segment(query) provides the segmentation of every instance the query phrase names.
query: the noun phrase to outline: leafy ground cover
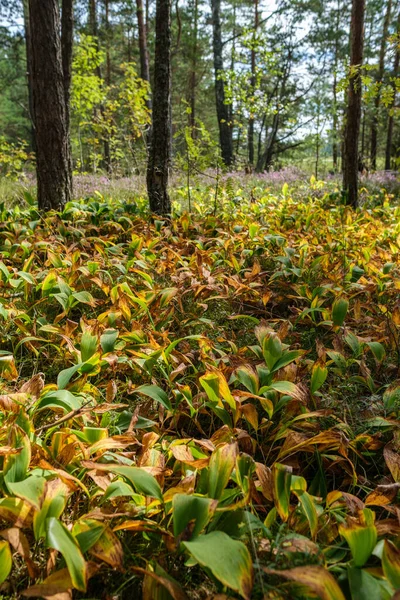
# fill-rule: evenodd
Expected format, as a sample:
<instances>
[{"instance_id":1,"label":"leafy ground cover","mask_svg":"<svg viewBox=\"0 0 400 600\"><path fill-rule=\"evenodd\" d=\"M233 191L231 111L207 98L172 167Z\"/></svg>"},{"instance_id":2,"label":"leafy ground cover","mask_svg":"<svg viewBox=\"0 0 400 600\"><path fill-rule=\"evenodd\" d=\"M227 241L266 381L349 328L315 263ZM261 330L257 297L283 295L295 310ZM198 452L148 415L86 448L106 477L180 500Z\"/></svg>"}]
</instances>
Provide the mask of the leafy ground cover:
<instances>
[{"instance_id":1,"label":"leafy ground cover","mask_svg":"<svg viewBox=\"0 0 400 600\"><path fill-rule=\"evenodd\" d=\"M0 576L2 597L107 598L183 599L188 598L321 598L325 600L391 598L400 585L399 455L400 363L400 209L380 190L379 201L356 212L340 206L338 192L323 194L319 182L312 182L309 197L298 203L287 184L276 194L266 193L261 182L246 195L233 180L221 182L220 192L193 193L192 215L178 209L172 221L151 220L134 201L104 201L101 197L69 203L62 213L41 218L28 194L26 207L0 208L0 465Z\"/></svg>"}]
</instances>

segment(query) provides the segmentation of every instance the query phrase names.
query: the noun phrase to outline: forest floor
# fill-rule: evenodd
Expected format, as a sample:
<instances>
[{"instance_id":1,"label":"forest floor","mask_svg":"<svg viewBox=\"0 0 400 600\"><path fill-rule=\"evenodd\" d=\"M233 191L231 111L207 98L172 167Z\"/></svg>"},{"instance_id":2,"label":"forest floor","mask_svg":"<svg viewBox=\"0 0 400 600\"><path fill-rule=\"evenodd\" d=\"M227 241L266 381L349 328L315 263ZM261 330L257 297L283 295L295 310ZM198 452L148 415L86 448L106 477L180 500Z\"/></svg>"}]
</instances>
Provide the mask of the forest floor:
<instances>
[{"instance_id":1,"label":"forest floor","mask_svg":"<svg viewBox=\"0 0 400 600\"><path fill-rule=\"evenodd\" d=\"M363 206L357 212L342 206L338 182L291 177L289 172L259 178L230 175L209 182L197 178L190 189L190 214L181 207L189 204L184 176L173 184L174 219L150 219L146 213L143 180L105 181L97 194L86 178L87 189L60 214L39 215L31 195L18 184L0 183L0 308L0 570L0 598L31 597L121 599L143 596L144 600L251 598L349 600L389 599L400 586L400 514L398 496L400 485L400 211L396 178L371 177L362 191Z\"/></svg>"}]
</instances>

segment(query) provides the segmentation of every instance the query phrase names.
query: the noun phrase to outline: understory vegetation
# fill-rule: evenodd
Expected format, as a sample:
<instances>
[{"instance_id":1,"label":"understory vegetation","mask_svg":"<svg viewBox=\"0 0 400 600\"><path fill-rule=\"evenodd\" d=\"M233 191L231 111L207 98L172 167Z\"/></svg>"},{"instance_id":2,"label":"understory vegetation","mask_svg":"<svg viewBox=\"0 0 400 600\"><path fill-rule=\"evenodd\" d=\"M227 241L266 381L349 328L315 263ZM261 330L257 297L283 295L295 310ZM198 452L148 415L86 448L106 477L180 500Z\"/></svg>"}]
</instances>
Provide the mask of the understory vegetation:
<instances>
[{"instance_id":1,"label":"understory vegetation","mask_svg":"<svg viewBox=\"0 0 400 600\"><path fill-rule=\"evenodd\" d=\"M304 181L300 202L297 184L223 176L217 183L190 187L191 213L180 202L178 186L171 190L173 218L148 218L145 198L95 195L89 200L69 201L61 212L39 213L32 195L0 204L0 539L0 597L95 598L177 600L206 598L364 600L392 598L400 586L399 459L400 363L400 209L393 196L376 185L373 192L362 189L363 208L354 210L342 204L338 185Z\"/></svg>"}]
</instances>

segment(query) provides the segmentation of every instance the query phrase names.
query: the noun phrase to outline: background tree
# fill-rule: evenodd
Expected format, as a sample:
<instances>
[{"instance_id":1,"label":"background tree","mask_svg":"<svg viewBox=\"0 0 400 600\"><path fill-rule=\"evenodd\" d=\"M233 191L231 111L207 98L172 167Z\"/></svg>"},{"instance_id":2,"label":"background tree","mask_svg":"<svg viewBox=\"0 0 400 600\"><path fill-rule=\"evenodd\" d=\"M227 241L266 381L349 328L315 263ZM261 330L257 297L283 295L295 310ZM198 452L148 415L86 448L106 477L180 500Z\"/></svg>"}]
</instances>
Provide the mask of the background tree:
<instances>
[{"instance_id":1,"label":"background tree","mask_svg":"<svg viewBox=\"0 0 400 600\"><path fill-rule=\"evenodd\" d=\"M154 82L153 91L152 136L147 171L147 187L151 212L167 216L171 213L171 204L168 192L168 183L171 155L171 89L171 0L157 0L155 36Z\"/></svg>"},{"instance_id":2,"label":"background tree","mask_svg":"<svg viewBox=\"0 0 400 600\"><path fill-rule=\"evenodd\" d=\"M58 0L29 0L29 7L32 61L33 107L34 116L36 151L38 203L41 210L60 209L71 199L72 179L67 111L60 35L61 27Z\"/></svg>"},{"instance_id":3,"label":"background tree","mask_svg":"<svg viewBox=\"0 0 400 600\"><path fill-rule=\"evenodd\" d=\"M361 70L363 59L364 31L365 0L353 0L350 30L350 66L344 141L343 174L343 189L346 196L346 203L354 207L358 205L358 146L360 126L361 111L362 89Z\"/></svg>"}]
</instances>

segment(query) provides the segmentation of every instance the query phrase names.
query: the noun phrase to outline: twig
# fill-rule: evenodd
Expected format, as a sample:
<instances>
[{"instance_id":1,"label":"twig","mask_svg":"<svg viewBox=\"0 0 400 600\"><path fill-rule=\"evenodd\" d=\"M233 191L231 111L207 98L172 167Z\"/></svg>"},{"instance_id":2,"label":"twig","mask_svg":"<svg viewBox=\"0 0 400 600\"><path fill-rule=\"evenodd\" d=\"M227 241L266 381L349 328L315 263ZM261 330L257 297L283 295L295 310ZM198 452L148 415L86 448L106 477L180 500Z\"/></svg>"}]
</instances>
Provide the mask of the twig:
<instances>
[{"instance_id":1,"label":"twig","mask_svg":"<svg viewBox=\"0 0 400 600\"><path fill-rule=\"evenodd\" d=\"M41 427L36 430L35 431L36 434L40 433L43 431L59 425L71 419L80 414L83 410L92 400L91 399L87 401L79 408L75 409L67 414L66 415L55 422L45 425Z\"/></svg>"}]
</instances>

